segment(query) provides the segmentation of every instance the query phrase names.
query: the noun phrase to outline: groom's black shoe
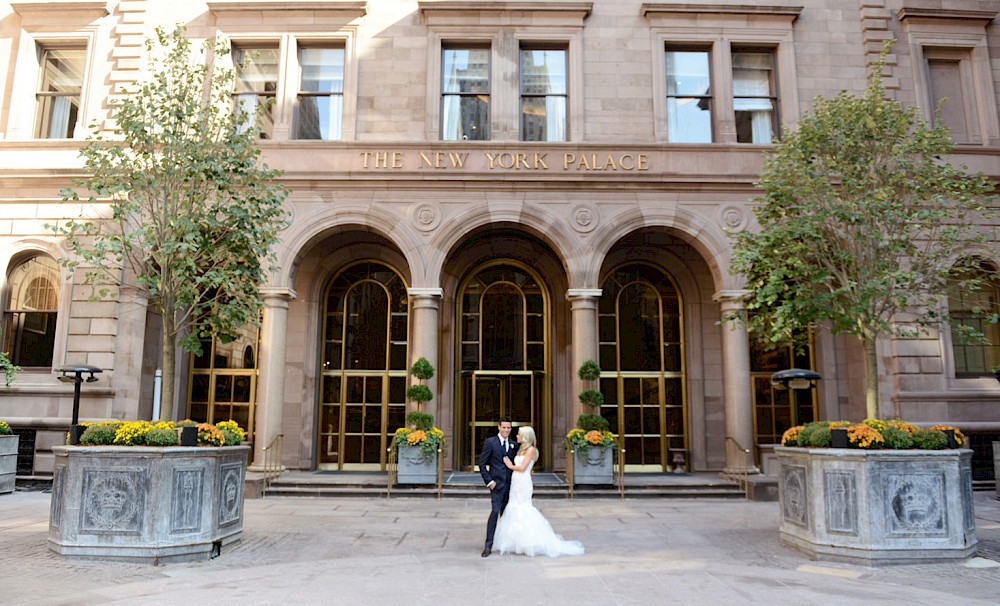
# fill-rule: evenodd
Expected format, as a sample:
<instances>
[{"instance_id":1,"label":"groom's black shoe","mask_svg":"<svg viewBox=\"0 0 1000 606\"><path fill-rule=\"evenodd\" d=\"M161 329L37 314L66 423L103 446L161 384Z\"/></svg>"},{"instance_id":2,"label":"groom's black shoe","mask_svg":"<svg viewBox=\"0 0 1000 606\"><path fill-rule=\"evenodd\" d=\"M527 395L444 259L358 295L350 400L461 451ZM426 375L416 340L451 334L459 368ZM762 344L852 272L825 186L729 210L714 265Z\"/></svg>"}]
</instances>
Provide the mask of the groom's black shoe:
<instances>
[{"instance_id":1,"label":"groom's black shoe","mask_svg":"<svg viewBox=\"0 0 1000 606\"><path fill-rule=\"evenodd\" d=\"M489 557L491 554L491 548L484 548L484 549L481 555L485 558L485 557Z\"/></svg>"}]
</instances>

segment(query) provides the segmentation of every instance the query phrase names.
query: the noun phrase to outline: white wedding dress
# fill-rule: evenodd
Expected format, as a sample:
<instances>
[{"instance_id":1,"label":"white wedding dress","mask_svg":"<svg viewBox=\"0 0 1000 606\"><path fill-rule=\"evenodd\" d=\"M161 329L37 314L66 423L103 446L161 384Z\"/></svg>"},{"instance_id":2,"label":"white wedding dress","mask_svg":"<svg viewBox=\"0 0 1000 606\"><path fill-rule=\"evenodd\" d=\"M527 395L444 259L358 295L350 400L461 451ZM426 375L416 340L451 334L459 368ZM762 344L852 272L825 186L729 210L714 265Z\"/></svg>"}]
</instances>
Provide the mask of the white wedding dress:
<instances>
[{"instance_id":1,"label":"white wedding dress","mask_svg":"<svg viewBox=\"0 0 1000 606\"><path fill-rule=\"evenodd\" d=\"M584 546L580 541L566 541L554 532L550 524L540 511L533 506L532 501L533 486L531 472L534 462L533 460L523 472L512 472L509 501L498 523L495 534L494 547L502 554L511 553L522 554L530 556L543 555L554 557L565 555L584 555ZM517 455L514 460L514 465L519 465L524 455Z\"/></svg>"}]
</instances>

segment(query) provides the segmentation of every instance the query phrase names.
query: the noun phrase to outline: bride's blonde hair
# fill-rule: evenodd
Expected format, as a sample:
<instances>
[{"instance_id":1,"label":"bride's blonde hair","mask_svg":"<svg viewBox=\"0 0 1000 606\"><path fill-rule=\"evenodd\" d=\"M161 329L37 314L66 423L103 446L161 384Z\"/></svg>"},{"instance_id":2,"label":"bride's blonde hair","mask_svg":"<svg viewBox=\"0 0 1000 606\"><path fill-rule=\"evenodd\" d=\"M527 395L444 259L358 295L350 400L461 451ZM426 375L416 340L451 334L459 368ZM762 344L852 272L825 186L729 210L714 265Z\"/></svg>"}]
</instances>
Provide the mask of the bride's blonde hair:
<instances>
[{"instance_id":1,"label":"bride's blonde hair","mask_svg":"<svg viewBox=\"0 0 1000 606\"><path fill-rule=\"evenodd\" d=\"M522 426L518 429L518 433L522 438L522 439L518 454L523 454L530 447L536 445L536 437L533 428L529 426Z\"/></svg>"}]
</instances>

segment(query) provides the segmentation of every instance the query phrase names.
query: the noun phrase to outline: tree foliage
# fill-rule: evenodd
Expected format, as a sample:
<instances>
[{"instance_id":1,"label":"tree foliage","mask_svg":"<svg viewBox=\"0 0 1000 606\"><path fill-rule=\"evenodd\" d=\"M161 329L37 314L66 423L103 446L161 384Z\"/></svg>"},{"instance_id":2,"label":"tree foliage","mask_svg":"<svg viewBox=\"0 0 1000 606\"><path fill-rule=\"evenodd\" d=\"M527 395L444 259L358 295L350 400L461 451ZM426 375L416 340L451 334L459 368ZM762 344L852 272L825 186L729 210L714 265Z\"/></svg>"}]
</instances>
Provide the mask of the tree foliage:
<instances>
[{"instance_id":1,"label":"tree foliage","mask_svg":"<svg viewBox=\"0 0 1000 606\"><path fill-rule=\"evenodd\" d=\"M195 52L181 27L170 34L159 28L146 45L151 75L113 103L118 132L107 132L96 123L82 151L87 177L77 184L89 192L88 203L82 206L85 217L56 226L54 231L66 237L75 256L67 265L86 269L90 284L137 287L164 319L163 371L164 375L162 418L172 417L176 346L200 354L201 339L233 337L241 326L258 323L262 301L259 289L275 259L272 249L289 218L283 204L287 191L276 181L280 173L259 162L258 132L249 125L254 117L232 111L233 72L209 61L228 55L227 45L206 43L202 53ZM63 190L63 200L80 201L80 195L73 189Z\"/></svg>"},{"instance_id":2,"label":"tree foliage","mask_svg":"<svg viewBox=\"0 0 1000 606\"><path fill-rule=\"evenodd\" d=\"M941 300L953 288L965 290L982 286L982 274L974 252L992 239L995 212L988 204L994 186L987 178L947 164L942 157L954 148L945 125L925 123L918 107L905 107L887 97L881 81L882 62L875 67L868 87L860 97L843 91L833 99L817 98L814 108L785 136L768 159L758 186L764 191L754 211L761 231L743 231L736 236L732 270L745 276L751 294L747 303L749 330L771 345L787 344L810 327L824 322L835 333L844 332L859 337L866 353L867 415L878 417L876 339L883 334L907 336L948 319Z\"/></svg>"}]
</instances>

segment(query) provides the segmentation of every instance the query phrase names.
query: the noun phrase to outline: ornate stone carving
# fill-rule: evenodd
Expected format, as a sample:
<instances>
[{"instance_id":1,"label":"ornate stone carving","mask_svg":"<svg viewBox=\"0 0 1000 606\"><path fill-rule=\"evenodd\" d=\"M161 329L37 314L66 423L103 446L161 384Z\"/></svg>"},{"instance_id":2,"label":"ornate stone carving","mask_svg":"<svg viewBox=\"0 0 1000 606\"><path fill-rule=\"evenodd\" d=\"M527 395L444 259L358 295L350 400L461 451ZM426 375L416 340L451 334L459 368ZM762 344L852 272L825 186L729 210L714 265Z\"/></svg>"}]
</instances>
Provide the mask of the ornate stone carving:
<instances>
[{"instance_id":1,"label":"ornate stone carving","mask_svg":"<svg viewBox=\"0 0 1000 606\"><path fill-rule=\"evenodd\" d=\"M832 532L841 532L857 536L857 500L855 474L851 471L824 471L824 482L827 517L827 529Z\"/></svg>"},{"instance_id":2,"label":"ornate stone carving","mask_svg":"<svg viewBox=\"0 0 1000 606\"><path fill-rule=\"evenodd\" d=\"M141 534L146 492L145 471L125 471L85 470L83 478L83 495L80 528L81 532L96 534Z\"/></svg>"},{"instance_id":3,"label":"ornate stone carving","mask_svg":"<svg viewBox=\"0 0 1000 606\"><path fill-rule=\"evenodd\" d=\"M239 521L242 514L243 494L243 480L241 472L242 467L239 463L222 465L220 470L219 515L219 525L224 526Z\"/></svg>"},{"instance_id":4,"label":"ornate stone carving","mask_svg":"<svg viewBox=\"0 0 1000 606\"><path fill-rule=\"evenodd\" d=\"M600 218L597 208L593 205L589 203L581 203L574 206L570 214L572 227L577 231L581 233L587 233L593 230L597 227Z\"/></svg>"},{"instance_id":5,"label":"ornate stone carving","mask_svg":"<svg viewBox=\"0 0 1000 606\"><path fill-rule=\"evenodd\" d=\"M928 473L924 474L887 474L884 485L889 535L920 536L929 536L942 535L946 533L944 478L942 473Z\"/></svg>"},{"instance_id":6,"label":"ornate stone carving","mask_svg":"<svg viewBox=\"0 0 1000 606\"><path fill-rule=\"evenodd\" d=\"M737 232L746 229L749 223L749 216L743 207L731 204L724 204L719 207L717 211L717 217L720 224L726 232Z\"/></svg>"},{"instance_id":7,"label":"ornate stone carving","mask_svg":"<svg viewBox=\"0 0 1000 606\"><path fill-rule=\"evenodd\" d=\"M410 219L414 226L419 230L426 232L436 229L440 223L442 218L442 212L440 206L434 202L426 201L411 206L410 211Z\"/></svg>"},{"instance_id":8,"label":"ornate stone carving","mask_svg":"<svg viewBox=\"0 0 1000 606\"><path fill-rule=\"evenodd\" d=\"M204 478L204 469L199 468L173 469L173 482L171 504L171 533L200 532L202 517L201 513Z\"/></svg>"},{"instance_id":9,"label":"ornate stone carving","mask_svg":"<svg viewBox=\"0 0 1000 606\"><path fill-rule=\"evenodd\" d=\"M975 514L973 504L972 471L968 468L964 468L961 472L962 489L964 494L963 502L964 516L964 529L968 532L974 532L975 528Z\"/></svg>"},{"instance_id":10,"label":"ornate stone carving","mask_svg":"<svg viewBox=\"0 0 1000 606\"><path fill-rule=\"evenodd\" d=\"M781 505L784 519L789 522L807 528L809 524L808 515L808 487L806 481L806 467L797 465L781 465L782 485Z\"/></svg>"},{"instance_id":11,"label":"ornate stone carving","mask_svg":"<svg viewBox=\"0 0 1000 606\"><path fill-rule=\"evenodd\" d=\"M58 506L62 503L66 468L63 464L55 468L53 476L53 480L51 492L50 513L50 528L59 529L61 526L62 507Z\"/></svg>"}]
</instances>

